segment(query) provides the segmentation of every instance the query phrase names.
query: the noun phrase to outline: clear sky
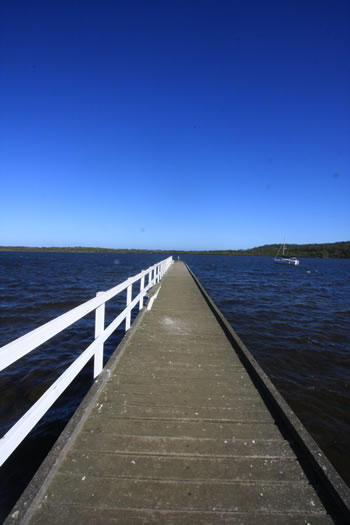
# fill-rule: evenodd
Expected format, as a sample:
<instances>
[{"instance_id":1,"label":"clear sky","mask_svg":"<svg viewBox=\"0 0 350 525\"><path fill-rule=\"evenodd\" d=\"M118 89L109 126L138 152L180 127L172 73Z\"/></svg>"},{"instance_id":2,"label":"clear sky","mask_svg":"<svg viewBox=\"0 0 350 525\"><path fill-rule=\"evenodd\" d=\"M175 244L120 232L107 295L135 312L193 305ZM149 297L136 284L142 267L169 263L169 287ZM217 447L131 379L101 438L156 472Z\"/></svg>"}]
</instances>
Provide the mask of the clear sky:
<instances>
[{"instance_id":1,"label":"clear sky","mask_svg":"<svg viewBox=\"0 0 350 525\"><path fill-rule=\"evenodd\" d=\"M237 249L284 241L295 243L333 242L350 239L350 4L349 0L211 1L146 0L82 1L0 0L0 168L1 172L0 245L53 246L94 246L115 248L182 249Z\"/></svg>"}]
</instances>

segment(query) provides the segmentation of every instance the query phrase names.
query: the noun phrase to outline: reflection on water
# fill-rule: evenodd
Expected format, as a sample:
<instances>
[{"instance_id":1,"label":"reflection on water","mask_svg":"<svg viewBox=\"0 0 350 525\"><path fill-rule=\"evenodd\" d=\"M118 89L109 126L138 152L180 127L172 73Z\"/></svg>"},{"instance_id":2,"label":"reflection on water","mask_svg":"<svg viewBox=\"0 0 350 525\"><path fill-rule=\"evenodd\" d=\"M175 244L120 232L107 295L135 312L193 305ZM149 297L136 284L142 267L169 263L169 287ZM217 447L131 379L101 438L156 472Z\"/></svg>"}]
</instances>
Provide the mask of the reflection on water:
<instances>
[{"instance_id":1,"label":"reflection on water","mask_svg":"<svg viewBox=\"0 0 350 525\"><path fill-rule=\"evenodd\" d=\"M346 450L350 439L350 355L349 334L350 260L301 260L300 266L274 265L272 258L184 255L180 258L187 262L218 306L346 481L350 484L350 460ZM99 291L108 289L165 257L156 254L109 254L0 252L0 294L1 346L91 298ZM0 430L2 434L15 422L93 339L95 317L91 314L0 374ZM88 389L92 382L92 367L90 363L20 447L0 470L0 521L6 515ZM124 306L126 298L122 295L107 305L106 322L111 321ZM106 360L122 337L123 331L121 327L106 345Z\"/></svg>"}]
</instances>

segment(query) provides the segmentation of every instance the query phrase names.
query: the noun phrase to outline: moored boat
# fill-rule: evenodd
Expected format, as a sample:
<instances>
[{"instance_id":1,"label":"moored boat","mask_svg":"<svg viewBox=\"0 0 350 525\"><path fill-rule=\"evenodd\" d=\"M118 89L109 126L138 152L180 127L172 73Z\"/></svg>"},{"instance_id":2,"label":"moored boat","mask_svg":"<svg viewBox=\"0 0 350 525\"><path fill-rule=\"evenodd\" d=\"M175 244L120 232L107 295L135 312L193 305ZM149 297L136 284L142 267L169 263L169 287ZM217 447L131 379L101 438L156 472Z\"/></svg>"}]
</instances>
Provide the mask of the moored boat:
<instances>
[{"instance_id":1,"label":"moored boat","mask_svg":"<svg viewBox=\"0 0 350 525\"><path fill-rule=\"evenodd\" d=\"M281 245L274 259L274 262L282 264L297 265L299 265L299 261L300 262L297 258L293 256L289 257L285 256L285 251L286 249L285 244ZM280 255L281 250L282 250L282 254Z\"/></svg>"}]
</instances>

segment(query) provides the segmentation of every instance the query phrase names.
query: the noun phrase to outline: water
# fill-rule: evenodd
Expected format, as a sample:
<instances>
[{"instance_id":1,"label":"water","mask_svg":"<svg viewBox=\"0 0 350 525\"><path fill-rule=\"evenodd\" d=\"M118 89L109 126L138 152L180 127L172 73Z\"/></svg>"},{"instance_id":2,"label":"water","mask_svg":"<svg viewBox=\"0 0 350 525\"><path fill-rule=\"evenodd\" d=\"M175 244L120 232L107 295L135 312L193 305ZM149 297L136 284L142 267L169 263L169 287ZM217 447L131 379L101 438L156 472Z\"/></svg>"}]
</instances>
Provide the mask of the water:
<instances>
[{"instance_id":1,"label":"water","mask_svg":"<svg viewBox=\"0 0 350 525\"><path fill-rule=\"evenodd\" d=\"M187 262L215 302L347 483L350 484L350 459L347 452L350 439L350 348L349 337L350 260L302 259L300 266L293 267L274 264L270 257L239 257L184 255L182 259ZM0 252L0 346L5 344L94 296L96 291L108 289L161 259L160 254L124 254ZM90 315L7 369L0 374L0 436L8 429L93 339L94 329L94 316ZM88 364L81 374L0 470L0 523L12 507L69 418L92 383L92 365ZM123 296L106 307L107 323L123 308L126 300ZM105 347L105 361L125 333L121 327Z\"/></svg>"}]
</instances>

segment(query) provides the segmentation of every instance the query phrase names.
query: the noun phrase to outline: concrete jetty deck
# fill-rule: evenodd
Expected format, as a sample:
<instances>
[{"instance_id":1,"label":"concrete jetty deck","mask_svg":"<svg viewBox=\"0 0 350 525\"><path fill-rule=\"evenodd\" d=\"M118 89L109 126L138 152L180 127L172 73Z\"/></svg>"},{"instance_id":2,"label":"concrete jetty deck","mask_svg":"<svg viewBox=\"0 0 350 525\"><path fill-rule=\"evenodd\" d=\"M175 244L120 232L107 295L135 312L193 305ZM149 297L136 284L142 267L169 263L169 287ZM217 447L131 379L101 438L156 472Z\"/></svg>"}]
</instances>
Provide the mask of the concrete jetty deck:
<instances>
[{"instance_id":1,"label":"concrete jetty deck","mask_svg":"<svg viewBox=\"0 0 350 525\"><path fill-rule=\"evenodd\" d=\"M181 261L171 267L161 283L161 289L150 311L144 310L122 344L118 356L113 357L90 396L81 409L63 444L59 441L54 450L50 468L44 466L44 483L38 488L34 483L27 491L28 502L31 491L36 493L27 509L25 500L9 516L8 523L52 524L152 524L156 523L187 524L319 524L334 523L275 417L271 412L188 269Z\"/></svg>"}]
</instances>

